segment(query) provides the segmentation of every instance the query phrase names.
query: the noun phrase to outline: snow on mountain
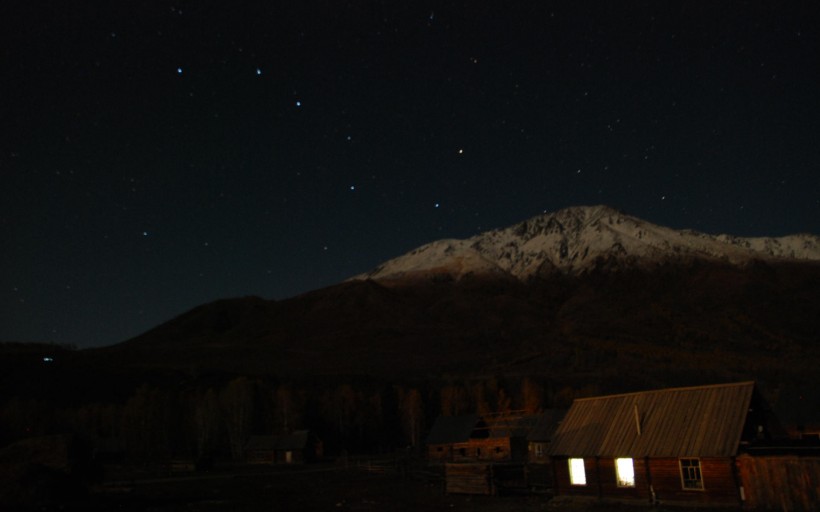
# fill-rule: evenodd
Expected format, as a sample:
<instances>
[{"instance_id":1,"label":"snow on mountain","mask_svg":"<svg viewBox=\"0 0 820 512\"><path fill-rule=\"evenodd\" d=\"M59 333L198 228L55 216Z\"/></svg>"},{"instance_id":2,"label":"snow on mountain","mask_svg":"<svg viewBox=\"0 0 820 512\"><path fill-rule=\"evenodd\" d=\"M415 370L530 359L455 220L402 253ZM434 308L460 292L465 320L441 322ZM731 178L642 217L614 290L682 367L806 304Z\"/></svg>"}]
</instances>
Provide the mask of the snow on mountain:
<instances>
[{"instance_id":1,"label":"snow on mountain","mask_svg":"<svg viewBox=\"0 0 820 512\"><path fill-rule=\"evenodd\" d=\"M772 238L745 238L728 235L710 235L690 230L676 230L656 225L605 206L580 206L544 214L507 228L486 232L465 240L447 239L424 245L402 256L388 261L371 271L357 276L352 279L397 279L419 275L445 274L456 278L469 274L509 275L524 280L535 275L553 272L576 274L604 265L611 265L619 262L636 264L688 259L704 259L741 265L755 259L764 260L796 259L801 260L820 260L820 237L806 234Z\"/></svg>"}]
</instances>

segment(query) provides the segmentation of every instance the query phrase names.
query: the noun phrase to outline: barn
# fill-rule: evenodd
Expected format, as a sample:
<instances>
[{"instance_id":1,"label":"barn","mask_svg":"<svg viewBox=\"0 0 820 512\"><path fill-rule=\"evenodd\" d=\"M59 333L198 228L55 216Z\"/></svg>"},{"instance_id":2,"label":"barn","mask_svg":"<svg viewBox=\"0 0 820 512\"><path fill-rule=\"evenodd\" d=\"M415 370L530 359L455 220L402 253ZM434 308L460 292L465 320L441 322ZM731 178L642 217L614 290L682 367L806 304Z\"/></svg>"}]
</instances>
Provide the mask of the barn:
<instances>
[{"instance_id":1,"label":"barn","mask_svg":"<svg viewBox=\"0 0 820 512\"><path fill-rule=\"evenodd\" d=\"M583 495L609 499L706 505L742 505L743 486L736 459L748 445L769 440L778 427L753 382L737 383L657 390L575 400L553 436L548 452L553 465L555 491L559 495Z\"/></svg>"}]
</instances>

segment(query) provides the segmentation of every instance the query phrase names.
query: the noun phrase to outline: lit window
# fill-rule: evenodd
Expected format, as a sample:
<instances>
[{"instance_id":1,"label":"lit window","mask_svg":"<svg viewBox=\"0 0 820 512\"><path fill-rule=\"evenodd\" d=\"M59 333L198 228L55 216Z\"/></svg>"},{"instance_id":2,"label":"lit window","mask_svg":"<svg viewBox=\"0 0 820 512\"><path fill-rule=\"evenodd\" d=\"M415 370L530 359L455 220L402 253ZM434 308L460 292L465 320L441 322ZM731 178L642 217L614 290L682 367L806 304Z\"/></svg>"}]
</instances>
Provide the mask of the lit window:
<instances>
[{"instance_id":1,"label":"lit window","mask_svg":"<svg viewBox=\"0 0 820 512\"><path fill-rule=\"evenodd\" d=\"M682 484L683 489L701 490L704 488L703 483L700 463L699 459L680 459L680 465Z\"/></svg>"},{"instance_id":2,"label":"lit window","mask_svg":"<svg viewBox=\"0 0 820 512\"><path fill-rule=\"evenodd\" d=\"M586 485L586 480L584 463L584 459L580 458L572 458L568 460L569 464L569 469L570 483L573 485Z\"/></svg>"},{"instance_id":3,"label":"lit window","mask_svg":"<svg viewBox=\"0 0 820 512\"><path fill-rule=\"evenodd\" d=\"M635 487L635 478L633 462L633 458L618 458L616 461L617 483L619 487Z\"/></svg>"}]
</instances>

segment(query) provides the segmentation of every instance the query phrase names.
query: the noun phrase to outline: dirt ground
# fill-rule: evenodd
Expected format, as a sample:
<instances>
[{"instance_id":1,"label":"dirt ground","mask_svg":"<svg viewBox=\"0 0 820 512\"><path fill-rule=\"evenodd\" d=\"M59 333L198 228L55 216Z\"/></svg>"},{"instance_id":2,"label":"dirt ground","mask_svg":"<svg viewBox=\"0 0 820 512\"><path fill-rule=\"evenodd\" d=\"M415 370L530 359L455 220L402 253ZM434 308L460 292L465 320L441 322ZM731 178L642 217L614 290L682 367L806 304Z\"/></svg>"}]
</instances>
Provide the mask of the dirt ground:
<instances>
[{"instance_id":1,"label":"dirt ground","mask_svg":"<svg viewBox=\"0 0 820 512\"><path fill-rule=\"evenodd\" d=\"M674 508L604 502L562 497L554 498L541 494L494 496L449 495L444 493L442 482L394 473L372 473L360 468L347 469L332 465L279 467L240 468L201 473L141 477L130 480L111 481L94 489L85 501L59 510L150 512L298 511L303 512L333 511L450 512L559 512L675 512Z\"/></svg>"},{"instance_id":2,"label":"dirt ground","mask_svg":"<svg viewBox=\"0 0 820 512\"><path fill-rule=\"evenodd\" d=\"M201 474L110 483L95 490L85 505L85 510L107 510L161 512L181 510L195 512L247 511L397 511L452 511L532 512L548 510L548 498L544 496L472 496L444 494L441 484L391 473L385 474L373 474L360 469L330 467L278 468L227 473Z\"/></svg>"}]
</instances>

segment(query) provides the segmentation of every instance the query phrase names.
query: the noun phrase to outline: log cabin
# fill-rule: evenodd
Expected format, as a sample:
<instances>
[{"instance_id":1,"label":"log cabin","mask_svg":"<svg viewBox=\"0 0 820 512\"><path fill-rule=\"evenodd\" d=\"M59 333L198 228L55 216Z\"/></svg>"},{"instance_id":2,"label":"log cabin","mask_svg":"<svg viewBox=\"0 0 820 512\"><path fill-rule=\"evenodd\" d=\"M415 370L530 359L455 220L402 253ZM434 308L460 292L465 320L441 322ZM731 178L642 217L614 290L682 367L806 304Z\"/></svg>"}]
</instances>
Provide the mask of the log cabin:
<instances>
[{"instance_id":1,"label":"log cabin","mask_svg":"<svg viewBox=\"0 0 820 512\"><path fill-rule=\"evenodd\" d=\"M742 506L743 490L736 459L745 446L771 437L771 430L776 423L752 381L728 384L668 389L588 398L575 400L554 435L548 451L553 465L555 492L560 495L585 495L608 499L705 505Z\"/></svg>"}]
</instances>

